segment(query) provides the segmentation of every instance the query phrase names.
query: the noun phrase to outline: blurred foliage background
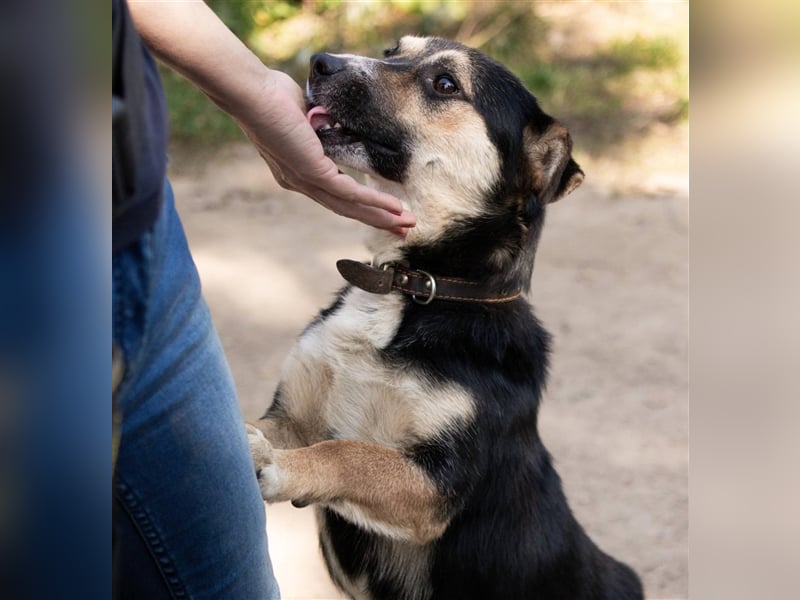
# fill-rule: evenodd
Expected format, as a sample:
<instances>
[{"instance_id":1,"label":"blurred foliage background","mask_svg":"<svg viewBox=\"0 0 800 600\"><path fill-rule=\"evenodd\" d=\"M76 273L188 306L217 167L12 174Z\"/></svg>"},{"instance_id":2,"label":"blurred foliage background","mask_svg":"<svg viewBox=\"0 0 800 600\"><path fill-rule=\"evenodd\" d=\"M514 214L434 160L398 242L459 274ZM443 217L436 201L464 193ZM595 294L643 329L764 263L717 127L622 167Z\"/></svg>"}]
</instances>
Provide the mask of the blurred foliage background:
<instances>
[{"instance_id":1,"label":"blurred foliage background","mask_svg":"<svg viewBox=\"0 0 800 600\"><path fill-rule=\"evenodd\" d=\"M546 111L556 115L570 127L577 144L589 157L623 144L631 151L630 142L645 138L652 131L686 124L688 113L688 31L657 25L668 2L612 3L502 1L388 0L379 1L307 0L206 0L216 13L268 66L285 71L303 86L310 56L317 51L346 52L377 56L404 34L433 35L455 39L483 51L506 64L531 89ZM173 140L206 146L243 138L234 123L181 77L164 68L162 72L168 97Z\"/></svg>"}]
</instances>

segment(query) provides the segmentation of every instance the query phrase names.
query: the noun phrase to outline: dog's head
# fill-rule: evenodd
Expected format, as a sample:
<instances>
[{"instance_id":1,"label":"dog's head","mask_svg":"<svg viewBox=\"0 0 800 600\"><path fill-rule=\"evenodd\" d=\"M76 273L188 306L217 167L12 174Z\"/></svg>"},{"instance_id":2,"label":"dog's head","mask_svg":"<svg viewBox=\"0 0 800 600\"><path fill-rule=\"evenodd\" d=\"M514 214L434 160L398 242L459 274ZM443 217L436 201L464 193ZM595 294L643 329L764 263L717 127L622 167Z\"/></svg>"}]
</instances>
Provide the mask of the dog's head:
<instances>
[{"instance_id":1,"label":"dog's head","mask_svg":"<svg viewBox=\"0 0 800 600\"><path fill-rule=\"evenodd\" d=\"M572 141L565 127L542 111L535 99L508 69L478 51L448 40L406 36L380 60L351 55L316 54L312 59L307 89L309 121L318 134L327 155L338 163L369 175L374 185L403 199L417 216L417 224L403 244L397 244L406 258L422 259L428 269L487 278L498 272L520 271L517 276L528 279L545 206L569 193L581 183L584 174L571 156Z\"/></svg>"}]
</instances>

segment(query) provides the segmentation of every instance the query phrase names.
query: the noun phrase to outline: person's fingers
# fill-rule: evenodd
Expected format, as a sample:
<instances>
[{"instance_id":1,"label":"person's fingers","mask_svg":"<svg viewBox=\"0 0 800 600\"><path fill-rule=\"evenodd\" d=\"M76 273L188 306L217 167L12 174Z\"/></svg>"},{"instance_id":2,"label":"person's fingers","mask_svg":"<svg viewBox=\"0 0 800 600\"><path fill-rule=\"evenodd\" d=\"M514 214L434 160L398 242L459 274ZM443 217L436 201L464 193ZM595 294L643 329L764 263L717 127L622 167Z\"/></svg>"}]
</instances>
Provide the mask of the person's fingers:
<instances>
[{"instance_id":1,"label":"person's fingers","mask_svg":"<svg viewBox=\"0 0 800 600\"><path fill-rule=\"evenodd\" d=\"M324 191L318 189L314 192L305 192L319 203L337 214L354 219L377 228L400 231L414 226L416 222L413 214L406 212L397 215L377 207L352 202L332 195Z\"/></svg>"},{"instance_id":2,"label":"person's fingers","mask_svg":"<svg viewBox=\"0 0 800 600\"><path fill-rule=\"evenodd\" d=\"M276 155L274 150L256 144L262 157L269 167L281 187L307 195L322 205L339 214L379 228L399 231L415 226L415 219L412 213L405 211L401 201L393 195L364 186L348 175L341 172L330 158L323 156L310 162L287 162L286 157ZM315 136L314 141L319 143Z\"/></svg>"},{"instance_id":3,"label":"person's fingers","mask_svg":"<svg viewBox=\"0 0 800 600\"><path fill-rule=\"evenodd\" d=\"M372 189L359 183L347 174L341 172L332 160L323 156L316 164L300 163L293 165L282 164L280 158L271 153L262 151L261 155L269 165L272 171L280 173L279 183L282 187L302 192L313 196L312 186L323 189L329 194L351 202L383 209L398 215L402 214L403 210L402 202L397 198L387 193Z\"/></svg>"},{"instance_id":4,"label":"person's fingers","mask_svg":"<svg viewBox=\"0 0 800 600\"><path fill-rule=\"evenodd\" d=\"M377 228L389 230L394 229L407 229L415 226L415 218L409 213L405 212L400 215L396 215L382 209L341 200L333 197L328 197L324 203L329 209L340 215L354 219Z\"/></svg>"},{"instance_id":5,"label":"person's fingers","mask_svg":"<svg viewBox=\"0 0 800 600\"><path fill-rule=\"evenodd\" d=\"M376 190L360 184L351 177L343 173L337 172L326 187L330 194L334 195L351 202L383 209L398 215L402 214L404 209L401 201L392 195Z\"/></svg>"},{"instance_id":6,"label":"person's fingers","mask_svg":"<svg viewBox=\"0 0 800 600\"><path fill-rule=\"evenodd\" d=\"M408 228L402 227L404 228L395 228L388 230L392 233L398 236L399 237L404 238L408 235L409 228Z\"/></svg>"}]
</instances>

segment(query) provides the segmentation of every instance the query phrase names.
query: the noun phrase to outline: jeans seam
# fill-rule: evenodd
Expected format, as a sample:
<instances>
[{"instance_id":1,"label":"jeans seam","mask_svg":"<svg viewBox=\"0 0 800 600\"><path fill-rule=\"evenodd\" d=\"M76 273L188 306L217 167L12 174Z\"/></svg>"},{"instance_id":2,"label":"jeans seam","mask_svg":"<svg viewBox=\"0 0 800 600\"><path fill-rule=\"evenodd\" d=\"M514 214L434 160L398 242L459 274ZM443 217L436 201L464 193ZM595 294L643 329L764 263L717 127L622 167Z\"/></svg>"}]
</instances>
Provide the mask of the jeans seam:
<instances>
[{"instance_id":1,"label":"jeans seam","mask_svg":"<svg viewBox=\"0 0 800 600\"><path fill-rule=\"evenodd\" d=\"M115 489L116 495L134 525L167 587L171 597L175 599L182 599L189 598L185 585L178 574L172 559L164 542L146 509L132 489L116 474L115 479Z\"/></svg>"}]
</instances>

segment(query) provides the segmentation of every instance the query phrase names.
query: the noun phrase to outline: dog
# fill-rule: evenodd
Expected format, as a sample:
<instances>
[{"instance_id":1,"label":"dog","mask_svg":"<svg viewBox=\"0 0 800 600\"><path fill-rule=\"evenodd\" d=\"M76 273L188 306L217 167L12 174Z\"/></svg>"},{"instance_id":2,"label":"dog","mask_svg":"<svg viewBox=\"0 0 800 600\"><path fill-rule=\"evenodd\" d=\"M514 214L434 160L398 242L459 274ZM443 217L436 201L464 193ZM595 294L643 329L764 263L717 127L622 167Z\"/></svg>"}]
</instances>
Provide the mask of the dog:
<instances>
[{"instance_id":1,"label":"dog","mask_svg":"<svg viewBox=\"0 0 800 600\"><path fill-rule=\"evenodd\" d=\"M268 502L292 501L296 506L315 505L323 556L335 584L352 598L421 600L434 599L642 599L641 582L630 568L598 550L571 513L552 461L537 432L537 413L547 374L550 337L533 314L526 297L547 206L573 191L585 175L571 155L572 142L566 127L546 114L514 74L484 54L449 40L406 36L381 59L323 53L312 56L307 86L308 118L329 157L339 165L366 174L369 185L397 196L416 215L417 225L403 238L386 231L372 230L367 244L374 255L371 265L346 259L336 264L348 283L301 335L285 363L273 403L262 420L248 426L248 438L263 498Z\"/></svg>"}]
</instances>

